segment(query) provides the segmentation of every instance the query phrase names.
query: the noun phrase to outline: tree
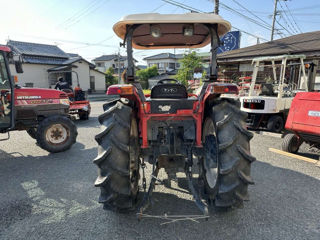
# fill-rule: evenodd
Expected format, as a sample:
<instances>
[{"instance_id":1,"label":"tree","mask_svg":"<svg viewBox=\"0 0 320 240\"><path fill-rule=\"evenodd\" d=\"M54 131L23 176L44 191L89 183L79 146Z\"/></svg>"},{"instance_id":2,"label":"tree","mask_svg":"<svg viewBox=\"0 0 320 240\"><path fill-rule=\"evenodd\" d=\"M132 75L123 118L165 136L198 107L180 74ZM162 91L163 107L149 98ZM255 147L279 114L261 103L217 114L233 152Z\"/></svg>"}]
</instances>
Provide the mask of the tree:
<instances>
[{"instance_id":1,"label":"tree","mask_svg":"<svg viewBox=\"0 0 320 240\"><path fill-rule=\"evenodd\" d=\"M105 77L106 85L109 86L115 84L117 84L118 83L117 78L113 76L114 72L114 70L111 66L105 73L106 74Z\"/></svg>"},{"instance_id":2,"label":"tree","mask_svg":"<svg viewBox=\"0 0 320 240\"><path fill-rule=\"evenodd\" d=\"M178 80L184 85L187 87L188 87L188 80L192 80L194 77L194 71L200 68L202 69L202 61L201 57L197 56L197 52L193 51L192 52L184 56L182 60L180 60L181 67L180 68L176 76L177 80Z\"/></svg>"},{"instance_id":3,"label":"tree","mask_svg":"<svg viewBox=\"0 0 320 240\"><path fill-rule=\"evenodd\" d=\"M143 89L148 89L148 79L153 77L159 75L158 72L157 66L154 65L154 66L139 70L136 73L136 75L139 79Z\"/></svg>"}]
</instances>

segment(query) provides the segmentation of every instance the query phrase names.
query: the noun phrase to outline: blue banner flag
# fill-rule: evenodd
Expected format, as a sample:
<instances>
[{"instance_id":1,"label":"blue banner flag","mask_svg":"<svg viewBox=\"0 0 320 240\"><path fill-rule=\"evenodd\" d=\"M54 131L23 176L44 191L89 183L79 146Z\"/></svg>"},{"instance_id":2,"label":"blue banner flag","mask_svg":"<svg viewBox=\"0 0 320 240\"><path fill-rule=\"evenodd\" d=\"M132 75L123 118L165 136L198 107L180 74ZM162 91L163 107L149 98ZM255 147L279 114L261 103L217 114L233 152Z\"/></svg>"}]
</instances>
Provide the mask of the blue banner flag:
<instances>
[{"instance_id":1,"label":"blue banner flag","mask_svg":"<svg viewBox=\"0 0 320 240\"><path fill-rule=\"evenodd\" d=\"M238 49L240 46L240 31L233 31L229 32L221 38L221 40L223 43L223 45L219 47L217 52L218 54L221 53L236 49Z\"/></svg>"}]
</instances>

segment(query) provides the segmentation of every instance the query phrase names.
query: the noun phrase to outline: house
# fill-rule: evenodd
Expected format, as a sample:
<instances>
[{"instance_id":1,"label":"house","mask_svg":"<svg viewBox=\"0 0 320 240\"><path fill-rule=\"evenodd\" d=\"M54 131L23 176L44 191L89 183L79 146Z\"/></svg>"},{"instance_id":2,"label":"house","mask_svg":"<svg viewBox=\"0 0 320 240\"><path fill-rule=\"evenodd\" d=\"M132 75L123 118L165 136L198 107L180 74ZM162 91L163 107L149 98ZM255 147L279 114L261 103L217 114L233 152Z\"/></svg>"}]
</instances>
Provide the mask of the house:
<instances>
[{"instance_id":1,"label":"house","mask_svg":"<svg viewBox=\"0 0 320 240\"><path fill-rule=\"evenodd\" d=\"M161 74L170 71L175 70L180 68L180 65L179 60L183 58L183 54L162 53L161 53L159 54L147 57L142 60L145 60L147 62L147 66L150 67L154 65L156 65L158 69L159 74Z\"/></svg>"},{"instance_id":2,"label":"house","mask_svg":"<svg viewBox=\"0 0 320 240\"><path fill-rule=\"evenodd\" d=\"M102 72L106 72L110 67L114 69L115 74L117 74L120 66L120 73L121 73L127 68L128 64L127 58L128 57L115 54L111 55L103 55L92 60L95 64L97 69ZM135 62L137 62L136 59Z\"/></svg>"},{"instance_id":3,"label":"house","mask_svg":"<svg viewBox=\"0 0 320 240\"><path fill-rule=\"evenodd\" d=\"M66 53L58 47L54 45L40 44L36 43L24 42L9 40L7 43L14 53L18 54L22 57L24 74L16 74L14 65L10 63L10 68L12 75L16 75L18 79L18 84L21 86L28 87L51 88L55 85L59 77L62 77L68 81L73 87L77 86L79 82L81 88L85 91L105 91L105 74L95 69L95 65L89 62L77 54Z\"/></svg>"},{"instance_id":4,"label":"house","mask_svg":"<svg viewBox=\"0 0 320 240\"><path fill-rule=\"evenodd\" d=\"M257 57L270 56L289 54L291 55L296 54L303 54L307 56L305 62L313 63L314 65L313 71L309 73L311 78L310 88L320 90L320 68L319 64L320 56L320 31L316 31L314 32L310 32L299 34L284 38L244 48L242 48L222 53L218 55L219 73L219 78L229 79L236 78L243 76L249 76L252 74L253 68L251 64L253 58ZM262 68L261 69L258 74L258 78L262 78L272 74L272 69Z\"/></svg>"}]
</instances>

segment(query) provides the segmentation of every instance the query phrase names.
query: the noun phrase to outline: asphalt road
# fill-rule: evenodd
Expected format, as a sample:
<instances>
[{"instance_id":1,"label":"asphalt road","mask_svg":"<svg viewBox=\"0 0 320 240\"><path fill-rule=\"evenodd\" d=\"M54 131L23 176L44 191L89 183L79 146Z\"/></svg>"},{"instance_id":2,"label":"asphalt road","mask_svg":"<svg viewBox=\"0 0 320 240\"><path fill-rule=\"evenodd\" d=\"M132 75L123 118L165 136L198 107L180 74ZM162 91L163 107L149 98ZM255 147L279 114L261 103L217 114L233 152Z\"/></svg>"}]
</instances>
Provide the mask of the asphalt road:
<instances>
[{"instance_id":1,"label":"asphalt road","mask_svg":"<svg viewBox=\"0 0 320 240\"><path fill-rule=\"evenodd\" d=\"M93 186L96 175L97 167L91 162L96 155L96 143L93 136L100 131L97 117L102 111L101 103L94 101L92 116L89 121L76 121L79 133L78 142L67 152L55 154L49 154L35 145L35 141L24 132L12 132L10 140L1 142L0 159L0 239L154 239L314 239L320 240L320 168L313 164L279 155L268 151L269 147L280 148L281 139L268 136L254 135L251 146L253 155L259 160L252 164L252 175L256 184L250 187L250 201L245 203L243 208L224 212L213 210L208 221L202 220L198 223L190 221L184 221L161 225L166 220L154 219L143 219L138 223L135 214L124 215L106 211L96 202L100 191ZM167 188L162 185L158 185L153 196L154 204L146 213L155 215L172 214L199 214L190 194L185 191L185 185L182 181L175 186L181 191L176 191ZM320 156L303 150L302 154L316 158Z\"/></svg>"}]
</instances>

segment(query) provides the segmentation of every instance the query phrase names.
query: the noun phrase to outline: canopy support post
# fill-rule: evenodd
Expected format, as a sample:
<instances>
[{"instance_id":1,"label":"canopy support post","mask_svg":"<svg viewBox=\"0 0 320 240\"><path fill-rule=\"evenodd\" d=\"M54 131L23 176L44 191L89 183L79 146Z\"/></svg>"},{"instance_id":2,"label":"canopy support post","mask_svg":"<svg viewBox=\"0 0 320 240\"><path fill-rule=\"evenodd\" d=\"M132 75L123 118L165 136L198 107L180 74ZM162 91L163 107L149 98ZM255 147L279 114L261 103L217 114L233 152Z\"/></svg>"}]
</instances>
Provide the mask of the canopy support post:
<instances>
[{"instance_id":1,"label":"canopy support post","mask_svg":"<svg viewBox=\"0 0 320 240\"><path fill-rule=\"evenodd\" d=\"M210 70L209 81L212 82L216 82L218 78L218 71L217 56L217 52L219 45L220 39L218 38L217 29L217 24L215 24L209 26L209 29L211 37L211 60L210 58L211 63Z\"/></svg>"},{"instance_id":2,"label":"canopy support post","mask_svg":"<svg viewBox=\"0 0 320 240\"><path fill-rule=\"evenodd\" d=\"M130 26L127 32L126 40L127 54L128 67L127 68L127 76L126 78L127 82L133 82L135 77L134 68L133 54L132 45L132 38L133 32L135 28L134 26Z\"/></svg>"}]
</instances>

